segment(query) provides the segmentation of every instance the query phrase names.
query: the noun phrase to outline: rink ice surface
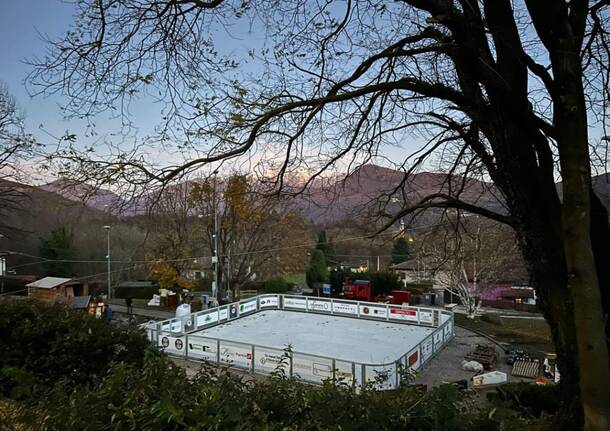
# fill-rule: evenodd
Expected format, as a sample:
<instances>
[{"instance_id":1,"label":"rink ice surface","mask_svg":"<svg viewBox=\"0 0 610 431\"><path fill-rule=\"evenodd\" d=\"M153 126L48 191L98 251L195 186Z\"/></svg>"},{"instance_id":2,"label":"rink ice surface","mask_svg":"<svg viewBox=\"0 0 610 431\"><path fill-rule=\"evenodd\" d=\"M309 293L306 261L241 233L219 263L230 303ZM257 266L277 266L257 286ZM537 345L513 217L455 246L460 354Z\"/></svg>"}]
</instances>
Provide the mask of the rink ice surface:
<instances>
[{"instance_id":1,"label":"rink ice surface","mask_svg":"<svg viewBox=\"0 0 610 431\"><path fill-rule=\"evenodd\" d=\"M435 329L413 325L352 318L321 314L276 310L267 310L240 318L192 334L279 349L284 349L289 343L295 352L332 357L349 361L378 364L395 361L432 333Z\"/></svg>"}]
</instances>

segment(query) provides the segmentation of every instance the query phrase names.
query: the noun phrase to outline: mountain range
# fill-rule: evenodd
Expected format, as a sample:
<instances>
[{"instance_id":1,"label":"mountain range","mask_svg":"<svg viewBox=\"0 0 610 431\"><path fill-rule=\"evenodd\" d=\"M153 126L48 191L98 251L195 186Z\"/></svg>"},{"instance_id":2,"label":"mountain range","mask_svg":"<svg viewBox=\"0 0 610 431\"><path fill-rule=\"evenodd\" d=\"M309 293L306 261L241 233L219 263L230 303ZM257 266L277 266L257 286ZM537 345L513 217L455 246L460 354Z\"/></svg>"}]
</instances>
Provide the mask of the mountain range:
<instances>
[{"instance_id":1,"label":"mountain range","mask_svg":"<svg viewBox=\"0 0 610 431\"><path fill-rule=\"evenodd\" d=\"M461 178L450 177L446 174L427 172L415 173L406 178L403 172L372 164L366 164L347 176L324 182L316 182L304 192L286 198L294 210L313 223L332 223L347 219L360 218L382 209L387 212L394 212L406 202L413 203L430 194L441 192L450 192L451 180L455 189L461 182ZM65 199L75 202L81 202L91 208L121 216L128 216L141 214L147 211L147 195L127 200L108 190L96 189L86 184L74 182L63 178L38 187L45 191L57 194ZM501 210L502 205L492 184L475 180L467 180L460 197L469 202ZM187 182L172 187L188 186Z\"/></svg>"},{"instance_id":2,"label":"mountain range","mask_svg":"<svg viewBox=\"0 0 610 431\"><path fill-rule=\"evenodd\" d=\"M414 173L405 178L404 172L372 164L366 164L347 176L324 182L314 183L306 192L284 198L290 203L292 209L314 224L330 224L344 220L360 219L383 210L387 213L393 213L406 204L414 204L427 195L441 192L453 195L458 188L462 187L459 199L500 212L505 211L500 194L492 183L467 178L463 185L461 177L452 177L442 173L424 172ZM131 199L125 199L111 191L61 178L41 186L30 186L14 183L24 194L30 196L29 201L33 207L42 207L35 212L42 215L53 201L56 206L90 212L89 216L111 215L123 217L144 214L148 208L147 202L151 200L152 195L145 195ZM593 178L594 190L606 205L610 204L610 174L602 174ZM187 182L172 186L177 190L182 190L190 185Z\"/></svg>"}]
</instances>

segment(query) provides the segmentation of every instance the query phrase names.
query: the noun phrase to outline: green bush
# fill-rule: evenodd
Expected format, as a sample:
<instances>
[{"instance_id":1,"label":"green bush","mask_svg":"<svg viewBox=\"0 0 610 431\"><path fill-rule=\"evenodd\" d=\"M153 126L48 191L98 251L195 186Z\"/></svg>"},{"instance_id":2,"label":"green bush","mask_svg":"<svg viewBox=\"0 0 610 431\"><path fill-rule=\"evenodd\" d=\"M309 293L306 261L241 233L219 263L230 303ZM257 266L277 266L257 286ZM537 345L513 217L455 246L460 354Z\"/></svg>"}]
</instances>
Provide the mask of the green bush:
<instances>
[{"instance_id":1,"label":"green bush","mask_svg":"<svg viewBox=\"0 0 610 431\"><path fill-rule=\"evenodd\" d=\"M400 290L404 285L400 282L398 274L391 272L376 272L370 274L371 285L373 290L373 295L386 294L393 290Z\"/></svg>"},{"instance_id":2,"label":"green bush","mask_svg":"<svg viewBox=\"0 0 610 431\"><path fill-rule=\"evenodd\" d=\"M61 381L44 397L34 404L28 414L40 422L40 427L49 430L75 431L84 429L99 430L378 430L410 429L424 431L445 431L532 429L540 421L521 417L510 411L494 412L490 409L472 410L472 398L451 385L442 386L424 394L412 386L395 391L379 392L370 389L359 392L348 386L327 383L320 387L296 382L279 373L268 379L252 380L237 374L205 367L194 377L188 378L183 370L167 358L149 354L142 367L123 363L113 364L107 376L97 385L82 385L76 388Z\"/></svg>"},{"instance_id":3,"label":"green bush","mask_svg":"<svg viewBox=\"0 0 610 431\"><path fill-rule=\"evenodd\" d=\"M16 391L21 393L23 384L47 386L52 385L58 379L66 379L75 383L88 381L104 374L110 362L124 362L141 366L144 352L149 345L142 331L134 327L120 327L59 305L52 306L28 300L0 300L0 337L2 341L0 352L0 393L7 394Z\"/></svg>"},{"instance_id":4,"label":"green bush","mask_svg":"<svg viewBox=\"0 0 610 431\"><path fill-rule=\"evenodd\" d=\"M263 291L266 293L284 293L290 290L291 286L287 281L280 277L276 277L263 282Z\"/></svg>"}]
</instances>

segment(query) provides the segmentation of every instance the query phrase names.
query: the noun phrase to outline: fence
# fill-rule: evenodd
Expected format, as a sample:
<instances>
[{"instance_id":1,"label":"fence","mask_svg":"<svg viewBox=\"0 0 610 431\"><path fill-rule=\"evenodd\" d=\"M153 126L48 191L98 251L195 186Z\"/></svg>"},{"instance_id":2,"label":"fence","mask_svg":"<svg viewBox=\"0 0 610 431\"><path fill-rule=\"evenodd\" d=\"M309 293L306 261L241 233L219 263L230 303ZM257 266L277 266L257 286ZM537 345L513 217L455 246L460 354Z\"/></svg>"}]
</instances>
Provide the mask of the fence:
<instances>
[{"instance_id":1,"label":"fence","mask_svg":"<svg viewBox=\"0 0 610 431\"><path fill-rule=\"evenodd\" d=\"M416 307L404 307L395 305L344 300L338 299L268 294L180 317L163 321L148 327L148 337L170 355L221 365L228 365L256 373L268 374L275 370L283 369L285 375L318 384L327 379L339 380L349 385L360 386L370 382L379 389L394 389L401 384L401 369L413 371L421 368L435 356L454 336L453 313L440 309ZM199 335L193 332L212 327L240 317L250 315L261 311L274 309L333 315L344 317L382 321L435 328L433 332L415 346L404 346L408 351L394 361L380 364L362 363L339 358L317 355L304 352L289 351L267 346L231 341Z\"/></svg>"}]
</instances>

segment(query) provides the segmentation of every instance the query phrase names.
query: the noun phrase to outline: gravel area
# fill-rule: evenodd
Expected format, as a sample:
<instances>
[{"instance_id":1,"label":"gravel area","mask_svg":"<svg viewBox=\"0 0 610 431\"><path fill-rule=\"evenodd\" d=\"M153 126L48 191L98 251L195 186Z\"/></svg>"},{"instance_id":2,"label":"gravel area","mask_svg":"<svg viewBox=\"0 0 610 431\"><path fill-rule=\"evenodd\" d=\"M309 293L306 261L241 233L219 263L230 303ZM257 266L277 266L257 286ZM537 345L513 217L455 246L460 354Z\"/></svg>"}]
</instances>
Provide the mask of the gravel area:
<instances>
[{"instance_id":1,"label":"gravel area","mask_svg":"<svg viewBox=\"0 0 610 431\"><path fill-rule=\"evenodd\" d=\"M430 386L436 386L444 383L453 382L461 380L468 380L469 386L471 385L471 378L478 373L463 370L461 365L465 355L474 349L477 344L489 344L495 346L498 357L497 366L492 370L504 372L508 375L508 381L518 381L523 380L514 378L510 375L511 366L506 364L506 356L503 349L496 345L486 338L466 329L455 326L455 338L445 346L421 371L416 378L415 383Z\"/></svg>"}]
</instances>

